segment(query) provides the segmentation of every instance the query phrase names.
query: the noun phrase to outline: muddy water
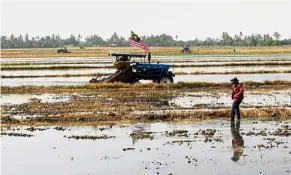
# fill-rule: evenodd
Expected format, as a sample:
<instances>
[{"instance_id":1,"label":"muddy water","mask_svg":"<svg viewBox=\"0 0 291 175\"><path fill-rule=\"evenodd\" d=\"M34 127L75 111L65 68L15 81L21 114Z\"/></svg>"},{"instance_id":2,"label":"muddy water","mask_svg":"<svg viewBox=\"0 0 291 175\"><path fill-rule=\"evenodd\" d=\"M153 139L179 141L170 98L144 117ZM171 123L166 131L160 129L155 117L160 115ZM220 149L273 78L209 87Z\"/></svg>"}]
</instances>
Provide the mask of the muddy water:
<instances>
[{"instance_id":1,"label":"muddy water","mask_svg":"<svg viewBox=\"0 0 291 175\"><path fill-rule=\"evenodd\" d=\"M43 94L5 94L1 94L1 105L9 105L20 104L30 102L32 102L36 100L43 103L48 103L61 102L70 101L72 97L67 94L49 94L45 93Z\"/></svg>"},{"instance_id":2,"label":"muddy water","mask_svg":"<svg viewBox=\"0 0 291 175\"><path fill-rule=\"evenodd\" d=\"M155 60L194 60L198 61L205 60L209 61L210 60L225 60L223 61L231 60L235 61L239 60L250 61L256 59L264 60L281 59L287 60L291 61L291 54L267 54L263 55L217 55L213 56L209 55L195 55L175 56L153 56L152 59ZM1 63L18 62L56 62L67 61L65 62L72 61L104 61L113 60L113 58L111 57L59 57L53 58L1 58Z\"/></svg>"},{"instance_id":3,"label":"muddy water","mask_svg":"<svg viewBox=\"0 0 291 175\"><path fill-rule=\"evenodd\" d=\"M54 76L61 75L71 75L78 74L76 75L89 74L94 74L98 73L103 74L110 74L115 72L117 70L114 68L91 68L87 67L89 68L80 68L58 69L46 69L24 70L2 70L2 76L20 76L18 75L27 76L41 76L50 75ZM236 71L246 71L244 72L253 71L291 71L291 66L233 66L229 67L229 66L225 67L221 66L222 67L175 67L171 68L173 72L178 72L193 73L197 72L204 73L220 73Z\"/></svg>"},{"instance_id":4,"label":"muddy water","mask_svg":"<svg viewBox=\"0 0 291 175\"><path fill-rule=\"evenodd\" d=\"M291 80L291 73L280 73L276 74L239 74L235 75L231 74L224 74L204 75L177 75L174 79L175 82L183 81L186 82L229 82L231 78L232 78L235 76L241 81L264 81L268 80L272 81L277 80Z\"/></svg>"},{"instance_id":5,"label":"muddy water","mask_svg":"<svg viewBox=\"0 0 291 175\"><path fill-rule=\"evenodd\" d=\"M201 105L205 105L208 107L227 107L231 106L230 94L222 93L195 92L186 92L178 95L174 99L169 100L169 104L178 106L184 108L191 108L200 107ZM45 93L43 94L1 94L1 105L11 105L20 104L38 101L36 102L47 103L64 102L72 100L74 95L75 96L87 98L99 98L98 94L95 95L91 94L80 94L76 93L70 94L66 93L60 94L53 94ZM291 107L291 90L286 90L284 91L269 91L266 93L250 93L246 92L244 96L244 100L242 104L243 107L271 106L287 106Z\"/></svg>"},{"instance_id":6,"label":"muddy water","mask_svg":"<svg viewBox=\"0 0 291 175\"><path fill-rule=\"evenodd\" d=\"M10 130L4 129L1 133L20 133L34 135L31 137L19 137L4 135L1 136L2 167L1 172L2 175L22 174L37 175L51 175L76 174L81 175L126 174L131 175L142 174L194 174L239 174L288 174L291 170L291 160L290 147L291 137L269 135L279 128L283 128L282 125L291 127L290 123L263 122L243 121L239 124L230 125L230 121L216 121L181 123L139 123L135 125L106 127L70 127L66 128L38 127L45 131L28 131L26 127L11 128ZM108 136L114 136L117 138L90 140L77 139L69 139L70 136L100 136L104 134ZM144 132L152 132L153 139L135 139L129 136L133 133L136 134ZM186 134L168 134L175 130L186 130ZM254 136L254 134L247 135L251 131L257 133L265 131L266 135L262 135ZM209 134L204 135L205 131Z\"/></svg>"},{"instance_id":7,"label":"muddy water","mask_svg":"<svg viewBox=\"0 0 291 175\"><path fill-rule=\"evenodd\" d=\"M106 61L110 60L109 57L54 57L50 58L1 58L1 63L25 62L53 62L70 61L102 61Z\"/></svg>"},{"instance_id":8,"label":"muddy water","mask_svg":"<svg viewBox=\"0 0 291 175\"><path fill-rule=\"evenodd\" d=\"M202 105L204 105L208 107L228 107L232 105L231 97L229 94L221 93L207 93L195 92L193 93L186 93L175 98L169 101L170 104L174 104L181 107L186 108L193 108L198 107ZM290 106L291 108L291 90L286 90L288 91L277 93L279 92L269 92L264 94L260 93L261 94L251 94L245 93L243 103L240 105L244 107L265 106Z\"/></svg>"},{"instance_id":9,"label":"muddy water","mask_svg":"<svg viewBox=\"0 0 291 175\"><path fill-rule=\"evenodd\" d=\"M176 67L170 68L175 72L180 72L191 73L195 72L206 73L219 73L230 72L239 71L243 72L262 71L291 71L291 66L278 66L274 65L276 66L226 66L208 67Z\"/></svg>"},{"instance_id":10,"label":"muddy water","mask_svg":"<svg viewBox=\"0 0 291 175\"><path fill-rule=\"evenodd\" d=\"M5 67L19 69L32 68L30 67L37 68L60 67L104 67L113 66L114 61L85 61L77 62L63 61L61 62L43 62L23 63L19 62L15 63L6 63L2 64L2 68L7 68ZM167 64L171 66L173 65L178 66L189 66L216 65L220 65L222 66L232 64L254 64L258 63L258 60L246 61L238 61L240 60L232 61L218 61L220 60L214 61L206 61L200 60L202 61L194 60L183 61L179 60L165 61L162 62L157 60L154 60L150 63L154 63ZM268 64L272 63L289 64L291 63L291 61L277 61L271 60L273 61L259 61L259 64Z\"/></svg>"},{"instance_id":11,"label":"muddy water","mask_svg":"<svg viewBox=\"0 0 291 175\"><path fill-rule=\"evenodd\" d=\"M113 66L113 63L101 62L99 63L86 63L82 64L76 63L61 63L45 64L41 64L25 65L15 65L7 64L3 66L5 69L5 67L19 69L24 69L33 67L34 68L49 68L54 67L52 68L63 67L73 68L76 67L89 67L87 68L94 67L106 67ZM289 63L288 61L287 63Z\"/></svg>"},{"instance_id":12,"label":"muddy water","mask_svg":"<svg viewBox=\"0 0 291 175\"><path fill-rule=\"evenodd\" d=\"M60 75L64 75L87 74L95 74L99 73L106 74L110 74L116 72L116 69L110 68L71 68L67 69L48 69L24 70L3 70L2 72L2 76L20 76L18 75L27 76L38 76L53 75L55 76Z\"/></svg>"},{"instance_id":13,"label":"muddy water","mask_svg":"<svg viewBox=\"0 0 291 175\"><path fill-rule=\"evenodd\" d=\"M242 81L264 81L268 80L272 81L277 80L291 80L291 73L279 73L277 74L239 74L235 75L229 74L202 75L176 75L174 78L174 82L228 82L235 76ZM83 85L89 82L92 77L47 77L43 78L2 78L1 81L1 85L4 86L11 86L32 85L42 86L63 85ZM152 81L141 81L143 80L139 81L142 83L147 83Z\"/></svg>"},{"instance_id":14,"label":"muddy water","mask_svg":"<svg viewBox=\"0 0 291 175\"><path fill-rule=\"evenodd\" d=\"M6 78L1 79L1 85L4 86L16 86L29 85L44 86L63 85L69 85L67 86L76 85L83 85L89 82L92 77L47 77L45 78Z\"/></svg>"},{"instance_id":15,"label":"muddy water","mask_svg":"<svg viewBox=\"0 0 291 175\"><path fill-rule=\"evenodd\" d=\"M246 60L259 59L271 59L278 58L291 59L291 54L262 54L258 55L194 55L176 56L156 56L152 58L155 58L162 59L166 58L171 59L183 58L188 59L195 59L200 60L198 59L211 60L221 60L219 59L226 60L235 60L242 59Z\"/></svg>"},{"instance_id":16,"label":"muddy water","mask_svg":"<svg viewBox=\"0 0 291 175\"><path fill-rule=\"evenodd\" d=\"M195 66L212 65L220 65L222 66L232 64L256 64L259 62L257 61L218 61L209 61L211 62L205 61L198 61L192 60L194 61L182 62L163 62L160 64L177 65L181 66L182 65L186 67L187 65L191 66ZM266 63L274 62L284 64L290 64L291 62L291 61L260 61L259 64L264 64L262 63L268 64ZM155 61L154 63L156 63Z\"/></svg>"}]
</instances>

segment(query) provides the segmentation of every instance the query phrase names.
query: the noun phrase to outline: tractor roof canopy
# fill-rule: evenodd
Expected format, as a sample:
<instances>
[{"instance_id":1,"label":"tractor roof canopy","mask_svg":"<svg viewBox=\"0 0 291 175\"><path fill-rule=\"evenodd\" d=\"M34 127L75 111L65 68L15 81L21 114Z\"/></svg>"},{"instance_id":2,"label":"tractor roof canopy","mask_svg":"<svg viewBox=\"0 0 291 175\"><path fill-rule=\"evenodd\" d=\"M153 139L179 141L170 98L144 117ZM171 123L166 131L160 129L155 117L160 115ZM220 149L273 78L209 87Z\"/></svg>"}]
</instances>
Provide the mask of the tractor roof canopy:
<instances>
[{"instance_id":1,"label":"tractor roof canopy","mask_svg":"<svg viewBox=\"0 0 291 175\"><path fill-rule=\"evenodd\" d=\"M111 56L115 56L118 57L119 56L134 57L145 58L146 56L146 54L142 54L130 53L110 53L107 55Z\"/></svg>"}]
</instances>

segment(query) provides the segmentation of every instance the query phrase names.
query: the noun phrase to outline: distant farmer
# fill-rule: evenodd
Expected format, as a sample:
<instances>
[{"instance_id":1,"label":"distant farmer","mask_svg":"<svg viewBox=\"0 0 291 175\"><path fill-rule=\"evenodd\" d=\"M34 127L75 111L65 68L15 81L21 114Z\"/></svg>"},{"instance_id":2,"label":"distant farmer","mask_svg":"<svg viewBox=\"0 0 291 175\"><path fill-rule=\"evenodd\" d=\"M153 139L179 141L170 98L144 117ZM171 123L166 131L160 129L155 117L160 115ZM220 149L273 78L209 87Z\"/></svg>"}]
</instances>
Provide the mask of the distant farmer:
<instances>
[{"instance_id":1,"label":"distant farmer","mask_svg":"<svg viewBox=\"0 0 291 175\"><path fill-rule=\"evenodd\" d=\"M237 120L240 120L241 118L240 113L239 106L243 100L244 94L243 84L240 84L238 79L236 77L232 79L231 78L232 85L233 83L232 92L232 99L233 101L231 111L231 121L234 121L235 115L237 116Z\"/></svg>"},{"instance_id":2,"label":"distant farmer","mask_svg":"<svg viewBox=\"0 0 291 175\"><path fill-rule=\"evenodd\" d=\"M151 58L151 54L152 53L148 52L148 61L150 65Z\"/></svg>"}]
</instances>

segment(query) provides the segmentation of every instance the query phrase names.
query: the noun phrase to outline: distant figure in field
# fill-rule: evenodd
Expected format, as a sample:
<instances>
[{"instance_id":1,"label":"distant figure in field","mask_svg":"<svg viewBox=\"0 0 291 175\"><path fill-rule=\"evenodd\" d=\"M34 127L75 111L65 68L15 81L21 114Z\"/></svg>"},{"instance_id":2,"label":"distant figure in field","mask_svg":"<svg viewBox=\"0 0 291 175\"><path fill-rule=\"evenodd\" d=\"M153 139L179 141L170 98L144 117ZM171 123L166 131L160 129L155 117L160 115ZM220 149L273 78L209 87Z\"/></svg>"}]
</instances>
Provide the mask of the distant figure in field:
<instances>
[{"instance_id":1,"label":"distant figure in field","mask_svg":"<svg viewBox=\"0 0 291 175\"><path fill-rule=\"evenodd\" d=\"M239 106L241 103L244 97L244 91L242 82L240 85L238 78L237 80L236 76L235 78L231 79L232 85L233 83L232 92L232 99L233 101L231 111L231 121L234 121L235 115L237 116L237 120L239 120L241 119Z\"/></svg>"}]
</instances>

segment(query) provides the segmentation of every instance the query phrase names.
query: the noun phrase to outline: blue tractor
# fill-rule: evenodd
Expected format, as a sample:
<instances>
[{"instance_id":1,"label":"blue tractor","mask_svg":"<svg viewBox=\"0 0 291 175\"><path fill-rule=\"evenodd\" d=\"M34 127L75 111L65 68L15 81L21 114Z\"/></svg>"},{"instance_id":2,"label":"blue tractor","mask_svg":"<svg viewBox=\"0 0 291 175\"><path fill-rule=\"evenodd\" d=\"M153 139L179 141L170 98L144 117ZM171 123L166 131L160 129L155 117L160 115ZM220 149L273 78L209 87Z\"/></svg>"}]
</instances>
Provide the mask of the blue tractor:
<instances>
[{"instance_id":1,"label":"blue tractor","mask_svg":"<svg viewBox=\"0 0 291 175\"><path fill-rule=\"evenodd\" d=\"M175 76L173 72L169 71L169 65L162 64L156 63L158 64L143 63L142 62L131 61L132 58L139 58L145 62L146 55L144 54L140 54L118 53L112 53L108 55L111 56L115 56L115 60L114 65L117 70L114 74L107 76L98 76L90 80L90 83L107 82L121 82L134 83L139 81L140 80L152 80L153 82L162 83L173 83L173 77ZM150 55L148 55L148 59L150 62Z\"/></svg>"}]
</instances>

